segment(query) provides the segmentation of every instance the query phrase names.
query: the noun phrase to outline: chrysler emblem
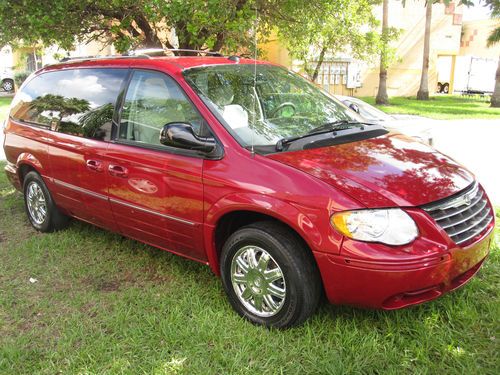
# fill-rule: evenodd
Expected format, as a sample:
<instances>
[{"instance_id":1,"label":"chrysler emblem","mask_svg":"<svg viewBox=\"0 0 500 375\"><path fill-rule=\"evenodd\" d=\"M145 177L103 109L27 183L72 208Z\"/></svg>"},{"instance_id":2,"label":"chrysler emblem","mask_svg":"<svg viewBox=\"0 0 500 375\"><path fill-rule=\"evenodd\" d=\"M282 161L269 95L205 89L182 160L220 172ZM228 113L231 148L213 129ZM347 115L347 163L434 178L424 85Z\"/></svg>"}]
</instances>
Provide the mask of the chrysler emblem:
<instances>
[{"instance_id":1,"label":"chrysler emblem","mask_svg":"<svg viewBox=\"0 0 500 375\"><path fill-rule=\"evenodd\" d=\"M464 202L468 207L471 203L471 198L468 194L466 197L465 195Z\"/></svg>"}]
</instances>

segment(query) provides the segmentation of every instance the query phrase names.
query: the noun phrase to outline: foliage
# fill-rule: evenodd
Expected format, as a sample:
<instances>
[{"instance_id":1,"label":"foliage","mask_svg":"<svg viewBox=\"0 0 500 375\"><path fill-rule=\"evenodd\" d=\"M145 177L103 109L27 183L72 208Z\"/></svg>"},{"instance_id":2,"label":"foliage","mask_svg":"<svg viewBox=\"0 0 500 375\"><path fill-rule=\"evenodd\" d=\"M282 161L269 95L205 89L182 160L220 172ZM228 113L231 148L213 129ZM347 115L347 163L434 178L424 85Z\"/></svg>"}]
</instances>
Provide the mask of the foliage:
<instances>
[{"instance_id":1,"label":"foliage","mask_svg":"<svg viewBox=\"0 0 500 375\"><path fill-rule=\"evenodd\" d=\"M485 4L484 6L490 8L491 10L491 17L500 21L500 1L498 0L484 0ZM498 26L493 30L488 38L488 46L491 46L496 43L500 42L500 26Z\"/></svg>"},{"instance_id":2,"label":"foliage","mask_svg":"<svg viewBox=\"0 0 500 375\"><path fill-rule=\"evenodd\" d=\"M23 71L21 72L16 72L14 76L14 80L18 88L19 87L20 87L25 80L27 79L30 74L29 72Z\"/></svg>"},{"instance_id":3,"label":"foliage","mask_svg":"<svg viewBox=\"0 0 500 375\"><path fill-rule=\"evenodd\" d=\"M358 58L364 58L376 54L380 47L381 39L375 28L378 24L372 12L373 5L380 2L376 0L362 0L358 1L344 0L337 1L310 2L302 5L302 13L300 17L300 21L295 23L277 22L279 36L286 44L290 53L294 57L303 61L305 72L314 80L326 55L335 55L341 52L349 53ZM315 62L315 66L310 66L311 61Z\"/></svg>"},{"instance_id":4,"label":"foliage","mask_svg":"<svg viewBox=\"0 0 500 375\"><path fill-rule=\"evenodd\" d=\"M172 0L168 1L156 0L56 0L50 1L26 0L21 2L17 1L0 1L0 43L20 43L35 44L40 42L46 45L56 44L65 49L70 49L76 41L98 40L107 43L112 42L120 52L139 47L152 47L198 49L202 48L218 51L223 48L227 51L240 51L253 47L252 28L255 23L255 14L259 15L259 30L263 36L275 22L294 22L295 15L299 13L301 1L297 0Z\"/></svg>"}]
</instances>

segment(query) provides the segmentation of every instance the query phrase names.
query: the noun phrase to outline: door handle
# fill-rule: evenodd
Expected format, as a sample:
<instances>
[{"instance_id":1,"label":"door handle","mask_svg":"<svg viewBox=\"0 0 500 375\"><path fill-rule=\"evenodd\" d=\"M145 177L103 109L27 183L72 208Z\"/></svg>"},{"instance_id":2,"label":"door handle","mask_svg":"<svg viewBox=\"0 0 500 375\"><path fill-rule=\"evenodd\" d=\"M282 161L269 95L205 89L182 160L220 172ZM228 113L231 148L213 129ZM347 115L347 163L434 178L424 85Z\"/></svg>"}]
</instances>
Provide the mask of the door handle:
<instances>
[{"instance_id":1,"label":"door handle","mask_svg":"<svg viewBox=\"0 0 500 375\"><path fill-rule=\"evenodd\" d=\"M126 178L128 175L128 169L124 167L117 165L110 164L108 168L108 171L110 175L118 177Z\"/></svg>"},{"instance_id":2,"label":"door handle","mask_svg":"<svg viewBox=\"0 0 500 375\"><path fill-rule=\"evenodd\" d=\"M95 160L88 160L87 159L86 164L87 169L92 170L98 172L102 172L103 170L103 164L101 161Z\"/></svg>"}]
</instances>

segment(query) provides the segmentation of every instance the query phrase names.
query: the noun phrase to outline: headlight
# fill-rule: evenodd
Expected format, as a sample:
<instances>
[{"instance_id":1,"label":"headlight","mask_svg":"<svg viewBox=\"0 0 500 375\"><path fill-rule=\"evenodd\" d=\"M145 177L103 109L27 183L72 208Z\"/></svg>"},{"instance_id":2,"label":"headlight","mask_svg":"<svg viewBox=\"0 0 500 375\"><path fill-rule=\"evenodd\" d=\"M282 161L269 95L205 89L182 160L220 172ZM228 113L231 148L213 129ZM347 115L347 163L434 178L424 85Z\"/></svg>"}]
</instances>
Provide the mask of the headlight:
<instances>
[{"instance_id":1,"label":"headlight","mask_svg":"<svg viewBox=\"0 0 500 375\"><path fill-rule=\"evenodd\" d=\"M407 213L400 209L396 208L394 209L372 209L348 211L335 213L331 218L331 223L339 232L348 237L357 240L371 242L378 242L390 245L403 245L412 242L418 235L418 230L414 221Z\"/></svg>"}]
</instances>

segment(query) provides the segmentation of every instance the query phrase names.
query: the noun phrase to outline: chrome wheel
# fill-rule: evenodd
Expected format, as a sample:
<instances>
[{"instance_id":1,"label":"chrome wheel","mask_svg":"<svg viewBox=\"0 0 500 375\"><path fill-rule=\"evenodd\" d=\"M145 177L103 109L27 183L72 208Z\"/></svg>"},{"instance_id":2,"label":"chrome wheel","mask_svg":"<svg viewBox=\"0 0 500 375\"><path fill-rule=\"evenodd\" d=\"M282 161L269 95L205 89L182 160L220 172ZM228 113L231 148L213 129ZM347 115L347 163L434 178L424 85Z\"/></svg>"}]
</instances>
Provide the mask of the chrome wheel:
<instances>
[{"instance_id":1,"label":"chrome wheel","mask_svg":"<svg viewBox=\"0 0 500 375\"><path fill-rule=\"evenodd\" d=\"M235 293L242 304L252 313L260 317L268 317L276 315L284 305L286 294L286 285L283 273L279 265L267 251L257 246L245 246L238 250L235 254L231 262L231 280Z\"/></svg>"},{"instance_id":2,"label":"chrome wheel","mask_svg":"<svg viewBox=\"0 0 500 375\"><path fill-rule=\"evenodd\" d=\"M4 91L9 92L13 90L14 86L12 82L10 80L6 80L5 82L4 80L3 86L2 84Z\"/></svg>"},{"instance_id":3,"label":"chrome wheel","mask_svg":"<svg viewBox=\"0 0 500 375\"><path fill-rule=\"evenodd\" d=\"M33 181L29 183L26 192L26 200L29 213L31 218L35 224L40 225L45 221L47 214L47 207L45 197L41 188L37 182Z\"/></svg>"}]
</instances>

